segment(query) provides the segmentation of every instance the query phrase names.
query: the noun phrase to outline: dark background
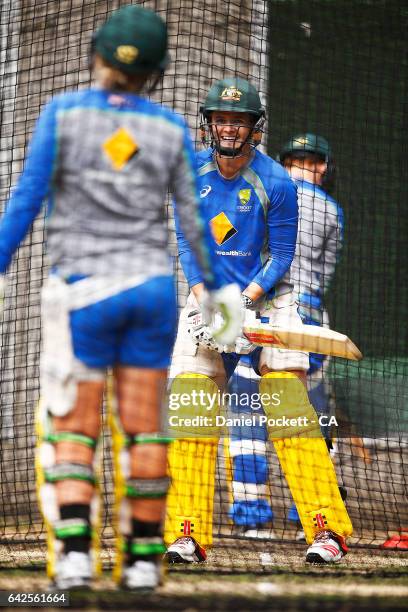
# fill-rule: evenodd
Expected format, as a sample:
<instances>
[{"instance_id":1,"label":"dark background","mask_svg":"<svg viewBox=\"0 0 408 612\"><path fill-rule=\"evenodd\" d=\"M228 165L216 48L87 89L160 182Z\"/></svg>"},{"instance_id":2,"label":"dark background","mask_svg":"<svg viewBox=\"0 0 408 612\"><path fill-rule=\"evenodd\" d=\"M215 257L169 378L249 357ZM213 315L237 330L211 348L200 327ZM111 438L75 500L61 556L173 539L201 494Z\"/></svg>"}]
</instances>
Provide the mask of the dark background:
<instances>
[{"instance_id":1,"label":"dark background","mask_svg":"<svg viewBox=\"0 0 408 612\"><path fill-rule=\"evenodd\" d=\"M327 301L333 328L349 334L367 357L378 359L386 357L396 360L407 355L408 331L408 272L407 107L407 61L408 4L392 0L380 1L344 0L270 0L269 5L269 124L268 153L274 157L281 146L295 132L313 131L322 135L330 142L338 168L337 186L334 195L343 207L345 215L345 241L343 254Z\"/></svg>"}]
</instances>

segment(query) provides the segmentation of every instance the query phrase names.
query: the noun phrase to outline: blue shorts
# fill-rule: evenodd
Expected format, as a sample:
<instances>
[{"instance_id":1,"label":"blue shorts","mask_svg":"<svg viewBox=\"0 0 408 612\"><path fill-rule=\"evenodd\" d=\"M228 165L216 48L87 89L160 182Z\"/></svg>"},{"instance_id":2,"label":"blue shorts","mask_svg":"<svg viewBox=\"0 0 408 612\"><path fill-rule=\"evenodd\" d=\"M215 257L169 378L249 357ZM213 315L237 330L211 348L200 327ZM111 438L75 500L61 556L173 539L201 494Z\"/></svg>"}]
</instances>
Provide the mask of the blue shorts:
<instances>
[{"instance_id":1,"label":"blue shorts","mask_svg":"<svg viewBox=\"0 0 408 612\"><path fill-rule=\"evenodd\" d=\"M71 330L74 353L77 358L91 368L103 368L119 365L159 369L169 367L177 323L177 306L174 279L172 276L160 276L101 301L70 313Z\"/></svg>"}]
</instances>

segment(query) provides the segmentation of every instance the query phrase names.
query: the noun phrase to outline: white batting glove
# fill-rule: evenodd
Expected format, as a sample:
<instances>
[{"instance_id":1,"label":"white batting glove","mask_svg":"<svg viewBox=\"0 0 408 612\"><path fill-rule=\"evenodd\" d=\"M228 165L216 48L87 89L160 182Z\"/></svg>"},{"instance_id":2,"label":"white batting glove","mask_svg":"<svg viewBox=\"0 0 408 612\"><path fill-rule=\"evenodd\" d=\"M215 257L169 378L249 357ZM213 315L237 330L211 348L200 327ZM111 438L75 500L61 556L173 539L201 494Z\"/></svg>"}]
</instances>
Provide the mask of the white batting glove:
<instances>
[{"instance_id":1,"label":"white batting glove","mask_svg":"<svg viewBox=\"0 0 408 612\"><path fill-rule=\"evenodd\" d=\"M221 345L229 345L233 344L238 336L242 334L243 312L241 293L239 286L233 283L211 292L204 295L201 305L204 318L210 328L211 334L215 341ZM215 316L216 314L221 316Z\"/></svg>"},{"instance_id":2,"label":"white batting glove","mask_svg":"<svg viewBox=\"0 0 408 612\"><path fill-rule=\"evenodd\" d=\"M215 341L210 328L205 321L202 313L198 310L193 310L188 316L188 332L197 346L201 345L206 348L220 353L224 351L224 346Z\"/></svg>"},{"instance_id":3,"label":"white batting glove","mask_svg":"<svg viewBox=\"0 0 408 612\"><path fill-rule=\"evenodd\" d=\"M246 355L252 352L256 349L256 345L250 342L245 336L239 335L236 339L234 344L225 347L224 352L234 352L242 355ZM244 324L250 325L256 319L256 315L254 311L247 310L253 305L253 301L248 297L244 295L241 295L242 305L244 309Z\"/></svg>"}]
</instances>

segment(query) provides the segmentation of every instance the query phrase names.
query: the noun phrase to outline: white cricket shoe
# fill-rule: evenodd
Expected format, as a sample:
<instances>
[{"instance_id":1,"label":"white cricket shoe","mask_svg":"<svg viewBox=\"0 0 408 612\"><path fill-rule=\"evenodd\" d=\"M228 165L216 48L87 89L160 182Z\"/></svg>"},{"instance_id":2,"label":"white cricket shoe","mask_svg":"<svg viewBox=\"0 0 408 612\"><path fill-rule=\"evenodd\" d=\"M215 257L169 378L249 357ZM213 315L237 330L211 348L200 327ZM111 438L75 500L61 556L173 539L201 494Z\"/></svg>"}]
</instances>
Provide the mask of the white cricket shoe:
<instances>
[{"instance_id":1,"label":"white cricket shoe","mask_svg":"<svg viewBox=\"0 0 408 612\"><path fill-rule=\"evenodd\" d=\"M194 538L189 536L185 536L177 539L173 544L168 547L164 558L170 563L184 563L201 562L205 561L207 556L204 548L200 546Z\"/></svg>"},{"instance_id":2,"label":"white cricket shoe","mask_svg":"<svg viewBox=\"0 0 408 612\"><path fill-rule=\"evenodd\" d=\"M56 570L53 582L53 587L62 590L89 588L92 580L92 563L89 554L81 552L72 551L66 554L63 554L56 564Z\"/></svg>"},{"instance_id":3,"label":"white cricket shoe","mask_svg":"<svg viewBox=\"0 0 408 612\"><path fill-rule=\"evenodd\" d=\"M318 564L323 564L336 563L340 561L347 551L344 539L327 530L323 530L316 535L313 544L307 549L306 556L306 562Z\"/></svg>"},{"instance_id":4,"label":"white cricket shoe","mask_svg":"<svg viewBox=\"0 0 408 612\"><path fill-rule=\"evenodd\" d=\"M153 561L148 561L136 560L131 566L127 567L123 570L122 583L122 587L129 590L145 592L155 590L159 585L161 581L161 564Z\"/></svg>"}]
</instances>

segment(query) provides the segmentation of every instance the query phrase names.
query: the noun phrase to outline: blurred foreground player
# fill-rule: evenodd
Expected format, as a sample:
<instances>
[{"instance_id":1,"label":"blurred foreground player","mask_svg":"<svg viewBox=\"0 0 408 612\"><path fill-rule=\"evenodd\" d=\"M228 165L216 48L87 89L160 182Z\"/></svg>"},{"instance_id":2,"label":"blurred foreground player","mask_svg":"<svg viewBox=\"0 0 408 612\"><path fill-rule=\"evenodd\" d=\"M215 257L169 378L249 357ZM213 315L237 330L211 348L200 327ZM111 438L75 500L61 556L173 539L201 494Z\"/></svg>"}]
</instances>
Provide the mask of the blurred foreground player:
<instances>
[{"instance_id":1,"label":"blurred foreground player","mask_svg":"<svg viewBox=\"0 0 408 612\"><path fill-rule=\"evenodd\" d=\"M213 271L208 241L204 239L198 208L194 154L187 128L182 118L142 97L156 85L167 64L167 27L158 15L139 6L127 6L115 12L93 37L92 66L96 87L55 97L41 113L31 143L25 166L0 227L0 271L4 273L13 255L46 200L48 205L48 252L51 263L51 276L44 286L42 298L43 340L41 371L41 400L37 424L39 439L36 461L38 494L48 531L48 573L57 589L81 588L90 584L98 546L98 481L96 453L107 367L113 369L115 402L110 419L113 433L115 480L115 524L117 539L116 579L127 589L154 589L160 582L160 560L163 552L162 521L169 481L166 471L168 439L162 434L160 410L176 325L176 300L172 268L167 251L166 194L169 187L174 192L178 217L216 305L220 300L233 325L237 318L229 307L228 298ZM240 294L237 288L236 311L241 312Z\"/></svg>"},{"instance_id":2,"label":"blurred foreground player","mask_svg":"<svg viewBox=\"0 0 408 612\"><path fill-rule=\"evenodd\" d=\"M238 283L242 291L246 326L257 317L266 323L294 326L302 325L288 272L295 251L298 215L295 184L279 164L256 149L261 139L264 113L258 93L250 83L240 78L228 78L218 82L210 89L202 109L202 133L209 148L198 154L200 193L205 207L206 221L212 232L212 248L219 261L225 281ZM200 317L200 304L203 279L181 230L178 235L180 258L186 278L192 290L181 316L171 367L172 393L179 396L182 390L204 390L207 396L220 397L242 354L248 354L255 370L261 375L260 392L263 396L263 408L267 416L273 418L285 416L293 419L299 426L271 425L267 435L273 441L284 473L299 511L310 547L307 552L307 561L329 562L340 560L346 551L345 537L351 534L351 523L338 489L335 473L313 408L309 402L305 385L309 362L308 353L286 350L258 349L242 337L234 345L223 346L214 339ZM196 432L203 437L194 436L195 430L184 430L169 451L169 463L172 482L169 494L164 541L170 543L166 556L172 562L202 561L206 558L205 547L212 544L213 504L218 429L208 427ZM201 407L202 412L214 418L222 406L214 404ZM190 415L197 412L192 400ZM306 427L297 418L306 418ZM272 398L281 398L277 405Z\"/></svg>"}]
</instances>

